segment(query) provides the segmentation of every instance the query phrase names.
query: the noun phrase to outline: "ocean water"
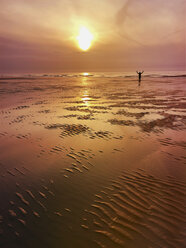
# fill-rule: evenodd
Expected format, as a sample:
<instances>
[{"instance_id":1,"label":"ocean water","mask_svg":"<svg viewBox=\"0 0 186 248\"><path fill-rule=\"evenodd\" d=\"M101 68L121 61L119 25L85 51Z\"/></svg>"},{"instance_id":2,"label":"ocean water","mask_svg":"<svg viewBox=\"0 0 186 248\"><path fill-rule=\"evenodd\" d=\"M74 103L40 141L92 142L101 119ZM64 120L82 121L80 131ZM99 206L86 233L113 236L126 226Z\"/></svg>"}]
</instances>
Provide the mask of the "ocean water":
<instances>
[{"instance_id":1,"label":"ocean water","mask_svg":"<svg viewBox=\"0 0 186 248\"><path fill-rule=\"evenodd\" d=\"M124 247L129 248L138 247L145 248L170 247L181 248L186 246L186 166L186 158L185 154L186 142L186 76L185 72L145 72L140 83L135 72L123 73L79 73L7 75L1 75L0 82L0 197L0 247L4 248L47 247L56 248L60 247L69 248L91 248L104 247L113 248Z\"/></svg>"},{"instance_id":2,"label":"ocean water","mask_svg":"<svg viewBox=\"0 0 186 248\"><path fill-rule=\"evenodd\" d=\"M127 71L123 72L119 71L121 72L89 72L73 73L75 72L68 73L70 72L64 73L65 72L59 73L21 73L23 74L16 73L12 74L5 73L0 75L0 78L40 78L45 77L43 78L52 77L94 77L92 78L99 77L104 77L109 78L109 77L113 78L117 77L126 78L136 78L137 74L136 75L136 71ZM144 71L143 76L145 78L155 78L178 77L186 77L186 72L184 71L147 71L149 72Z\"/></svg>"}]
</instances>

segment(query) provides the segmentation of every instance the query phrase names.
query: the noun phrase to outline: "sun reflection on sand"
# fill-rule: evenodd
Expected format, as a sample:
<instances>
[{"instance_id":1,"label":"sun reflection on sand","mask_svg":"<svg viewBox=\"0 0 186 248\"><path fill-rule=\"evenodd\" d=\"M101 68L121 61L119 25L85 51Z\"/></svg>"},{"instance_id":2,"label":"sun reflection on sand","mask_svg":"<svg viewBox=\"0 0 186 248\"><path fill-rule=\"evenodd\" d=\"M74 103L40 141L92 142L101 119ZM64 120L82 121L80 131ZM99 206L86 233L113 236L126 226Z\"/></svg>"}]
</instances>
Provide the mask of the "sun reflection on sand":
<instances>
[{"instance_id":1,"label":"sun reflection on sand","mask_svg":"<svg viewBox=\"0 0 186 248\"><path fill-rule=\"evenodd\" d=\"M82 74L83 76L81 81L83 86L87 86L88 84L88 80L87 76L90 75L88 73L84 73Z\"/></svg>"},{"instance_id":2,"label":"sun reflection on sand","mask_svg":"<svg viewBox=\"0 0 186 248\"><path fill-rule=\"evenodd\" d=\"M81 80L82 80L82 85L85 86L85 87L82 94L81 99L86 106L88 107L90 104L90 102L88 102L92 99L89 97L89 92L87 88L88 86L88 80L87 75L88 77L89 73L86 73L86 72L82 74L83 76Z\"/></svg>"},{"instance_id":3,"label":"sun reflection on sand","mask_svg":"<svg viewBox=\"0 0 186 248\"><path fill-rule=\"evenodd\" d=\"M83 102L87 107L90 106L90 101L92 100L89 96L88 90L85 90L83 93L81 100L83 101Z\"/></svg>"}]
</instances>

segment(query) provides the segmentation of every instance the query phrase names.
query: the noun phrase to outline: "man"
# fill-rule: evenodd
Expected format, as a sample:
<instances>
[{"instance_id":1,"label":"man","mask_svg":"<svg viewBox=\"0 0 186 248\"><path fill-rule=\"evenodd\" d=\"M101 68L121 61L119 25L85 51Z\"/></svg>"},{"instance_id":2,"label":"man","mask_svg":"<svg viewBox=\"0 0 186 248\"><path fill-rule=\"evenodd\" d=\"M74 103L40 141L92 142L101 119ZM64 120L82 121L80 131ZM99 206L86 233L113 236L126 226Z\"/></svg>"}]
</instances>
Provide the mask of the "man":
<instances>
[{"instance_id":1,"label":"man","mask_svg":"<svg viewBox=\"0 0 186 248\"><path fill-rule=\"evenodd\" d=\"M139 82L141 82L141 75L142 75L144 71L140 72L136 71L139 76Z\"/></svg>"}]
</instances>

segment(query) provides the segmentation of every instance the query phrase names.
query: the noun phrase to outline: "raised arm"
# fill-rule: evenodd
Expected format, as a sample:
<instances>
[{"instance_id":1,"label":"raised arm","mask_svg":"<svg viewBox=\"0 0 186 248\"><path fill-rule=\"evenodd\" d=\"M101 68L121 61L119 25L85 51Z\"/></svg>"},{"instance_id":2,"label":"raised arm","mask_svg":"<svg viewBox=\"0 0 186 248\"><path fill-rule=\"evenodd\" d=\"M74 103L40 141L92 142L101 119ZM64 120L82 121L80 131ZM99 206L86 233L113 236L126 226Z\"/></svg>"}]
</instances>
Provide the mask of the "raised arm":
<instances>
[{"instance_id":1,"label":"raised arm","mask_svg":"<svg viewBox=\"0 0 186 248\"><path fill-rule=\"evenodd\" d=\"M137 74L140 74L138 73L140 72L136 71Z\"/></svg>"}]
</instances>

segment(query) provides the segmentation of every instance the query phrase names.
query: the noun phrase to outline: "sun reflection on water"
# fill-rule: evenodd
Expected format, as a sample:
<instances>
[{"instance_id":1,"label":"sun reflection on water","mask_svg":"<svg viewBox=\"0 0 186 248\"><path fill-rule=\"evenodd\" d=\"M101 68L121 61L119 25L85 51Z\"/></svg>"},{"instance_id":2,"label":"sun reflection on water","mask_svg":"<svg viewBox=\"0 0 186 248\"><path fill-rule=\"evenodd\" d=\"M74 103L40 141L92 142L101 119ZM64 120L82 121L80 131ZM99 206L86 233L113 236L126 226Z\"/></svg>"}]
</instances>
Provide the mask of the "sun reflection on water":
<instances>
[{"instance_id":1,"label":"sun reflection on water","mask_svg":"<svg viewBox=\"0 0 186 248\"><path fill-rule=\"evenodd\" d=\"M83 76L89 76L89 73L85 72L84 71Z\"/></svg>"}]
</instances>

